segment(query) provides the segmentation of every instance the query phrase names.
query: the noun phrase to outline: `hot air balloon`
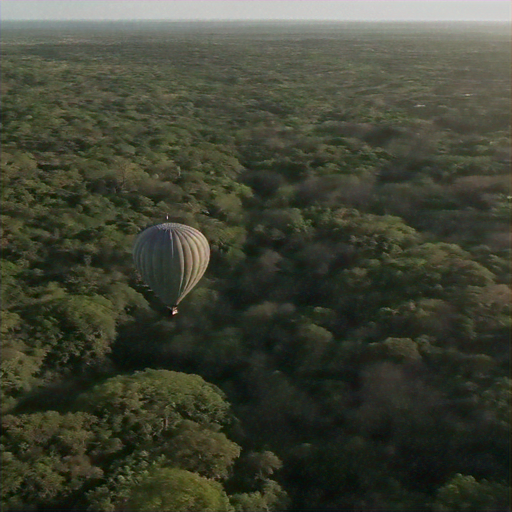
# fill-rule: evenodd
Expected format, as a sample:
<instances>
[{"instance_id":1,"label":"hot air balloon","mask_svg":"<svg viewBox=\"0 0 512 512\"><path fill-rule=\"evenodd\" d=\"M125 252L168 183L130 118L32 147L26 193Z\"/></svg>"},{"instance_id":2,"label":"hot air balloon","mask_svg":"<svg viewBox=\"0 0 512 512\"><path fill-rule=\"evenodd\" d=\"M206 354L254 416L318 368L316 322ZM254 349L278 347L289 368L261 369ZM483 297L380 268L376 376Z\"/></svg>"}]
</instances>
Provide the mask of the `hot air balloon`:
<instances>
[{"instance_id":1,"label":"hot air balloon","mask_svg":"<svg viewBox=\"0 0 512 512\"><path fill-rule=\"evenodd\" d=\"M177 314L177 307L181 300L189 293L202 277L208 265L210 254L209 243L202 233L192 227L176 223L162 223L148 228L138 235L134 245L133 254L135 265L142 279L169 309L172 315Z\"/></svg>"}]
</instances>

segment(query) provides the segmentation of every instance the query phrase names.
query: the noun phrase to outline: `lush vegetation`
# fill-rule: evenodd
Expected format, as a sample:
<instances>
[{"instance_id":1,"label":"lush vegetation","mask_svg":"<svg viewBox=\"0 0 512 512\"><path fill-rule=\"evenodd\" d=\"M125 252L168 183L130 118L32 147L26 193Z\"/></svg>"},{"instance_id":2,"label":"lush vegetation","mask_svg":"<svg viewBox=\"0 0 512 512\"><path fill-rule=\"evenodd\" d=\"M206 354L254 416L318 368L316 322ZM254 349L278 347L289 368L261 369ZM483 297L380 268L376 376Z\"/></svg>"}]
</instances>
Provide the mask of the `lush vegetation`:
<instances>
[{"instance_id":1,"label":"lush vegetation","mask_svg":"<svg viewBox=\"0 0 512 512\"><path fill-rule=\"evenodd\" d=\"M137 25L4 25L2 33L2 505L4 511L258 511L269 510L418 511L509 511L510 427L510 42L507 27L494 26L151 24ZM212 257L206 275L172 320L134 272L130 251L135 237L146 226L164 221L165 216L201 229L211 243Z\"/></svg>"}]
</instances>

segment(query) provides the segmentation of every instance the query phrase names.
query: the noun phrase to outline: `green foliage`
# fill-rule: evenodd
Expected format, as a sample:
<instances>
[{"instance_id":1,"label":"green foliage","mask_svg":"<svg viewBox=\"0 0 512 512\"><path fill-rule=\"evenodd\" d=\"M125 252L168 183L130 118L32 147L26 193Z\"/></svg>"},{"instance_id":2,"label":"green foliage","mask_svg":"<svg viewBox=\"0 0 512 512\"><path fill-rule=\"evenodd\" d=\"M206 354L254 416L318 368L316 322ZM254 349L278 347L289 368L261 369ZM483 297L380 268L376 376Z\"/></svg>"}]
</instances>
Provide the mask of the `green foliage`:
<instances>
[{"instance_id":1,"label":"green foliage","mask_svg":"<svg viewBox=\"0 0 512 512\"><path fill-rule=\"evenodd\" d=\"M58 344L53 350L58 353L58 363L67 363L69 358L78 357L83 361L88 362L102 356L109 351L109 343L115 338L115 317L113 313L113 304L106 298L97 295L92 297L86 296L69 296L47 302L48 314L60 320L62 326L61 331L66 334L61 337ZM57 365L51 358L55 355L51 353L49 365Z\"/></svg>"},{"instance_id":2,"label":"green foliage","mask_svg":"<svg viewBox=\"0 0 512 512\"><path fill-rule=\"evenodd\" d=\"M344 510L352 506L362 507L366 506L375 510L425 510L425 496L420 493L411 491L403 487L391 472L392 458L389 448L372 442L361 436L354 436L348 439L326 440L320 445L304 444L296 449L290 462L288 477L296 488L296 495L300 496L302 502L308 503L311 508L322 507L326 509ZM313 486L305 484L311 480L318 482Z\"/></svg>"},{"instance_id":3,"label":"green foliage","mask_svg":"<svg viewBox=\"0 0 512 512\"><path fill-rule=\"evenodd\" d=\"M166 429L174 426L184 418L200 424L224 426L229 422L229 406L220 390L215 386L206 382L199 375L188 375L172 371L148 369L131 375L112 377L77 398L77 407L101 418L112 432L121 437L126 443L133 444L151 440L155 435L159 435Z\"/></svg>"},{"instance_id":4,"label":"green foliage","mask_svg":"<svg viewBox=\"0 0 512 512\"><path fill-rule=\"evenodd\" d=\"M234 494L230 499L236 512L242 512L261 511L270 512L274 511L285 510L289 504L289 500L286 494L279 484L271 479L264 482L261 491L246 493Z\"/></svg>"},{"instance_id":5,"label":"green foliage","mask_svg":"<svg viewBox=\"0 0 512 512\"><path fill-rule=\"evenodd\" d=\"M165 465L166 460L163 456L157 457L151 456L150 453L144 450L137 450L129 455L122 457L117 456L109 467L109 469L103 480L95 488L86 491L83 508L92 512L99 510L103 510L107 512L114 512L123 506L126 502L132 490L148 473L151 469L160 468Z\"/></svg>"},{"instance_id":6,"label":"green foliage","mask_svg":"<svg viewBox=\"0 0 512 512\"><path fill-rule=\"evenodd\" d=\"M388 338L381 343L370 343L368 346L368 352L375 354L375 358L394 360L400 362L416 362L421 360L421 354L418 349L418 345L412 340L408 338Z\"/></svg>"},{"instance_id":7,"label":"green foliage","mask_svg":"<svg viewBox=\"0 0 512 512\"><path fill-rule=\"evenodd\" d=\"M2 380L4 507L8 510L128 510L200 509L223 510L449 510L506 508L503 483L510 479L510 35L497 25L435 27L399 25L136 24L11 25L2 23L1 279ZM131 251L138 232L167 218L199 228L211 244L211 261L204 278L181 304L178 317L167 319L165 308L134 272Z\"/></svg>"},{"instance_id":8,"label":"green foliage","mask_svg":"<svg viewBox=\"0 0 512 512\"><path fill-rule=\"evenodd\" d=\"M172 463L177 466L205 477L216 480L224 480L229 476L231 467L240 454L240 447L228 439L225 434L207 429L189 420L186 420L176 426L172 434L172 438L166 446L165 452Z\"/></svg>"},{"instance_id":9,"label":"green foliage","mask_svg":"<svg viewBox=\"0 0 512 512\"><path fill-rule=\"evenodd\" d=\"M478 481L472 476L468 475L457 474L449 481L437 491L436 500L432 508L436 512L475 511L486 511L505 510L510 507L510 488L497 482L490 482L486 480Z\"/></svg>"},{"instance_id":10,"label":"green foliage","mask_svg":"<svg viewBox=\"0 0 512 512\"><path fill-rule=\"evenodd\" d=\"M199 510L203 510L207 512L230 512L234 509L230 504L229 499L223 490L220 484L184 470L168 468L170 469L157 469L149 472L131 492L127 505L128 509L144 512L176 511L193 512Z\"/></svg>"},{"instance_id":11,"label":"green foliage","mask_svg":"<svg viewBox=\"0 0 512 512\"><path fill-rule=\"evenodd\" d=\"M41 505L64 499L83 486L86 481L97 479L102 476L102 470L93 463L90 453L91 448L99 442L98 436L94 433L94 426L97 421L93 416L82 413L69 413L62 415L56 412L48 412L17 416L5 415L2 421L2 465L5 478L2 479L2 508L6 510L35 509Z\"/></svg>"}]
</instances>

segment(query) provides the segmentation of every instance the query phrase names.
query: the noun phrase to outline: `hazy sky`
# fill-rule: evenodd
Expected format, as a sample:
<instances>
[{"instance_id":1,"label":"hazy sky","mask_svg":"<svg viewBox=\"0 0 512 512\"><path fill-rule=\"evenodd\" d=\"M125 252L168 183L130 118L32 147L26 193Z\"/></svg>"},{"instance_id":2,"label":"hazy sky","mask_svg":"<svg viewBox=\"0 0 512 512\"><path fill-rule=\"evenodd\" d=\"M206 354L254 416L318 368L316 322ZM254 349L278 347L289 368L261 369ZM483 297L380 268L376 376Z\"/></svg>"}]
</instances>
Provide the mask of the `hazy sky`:
<instances>
[{"instance_id":1,"label":"hazy sky","mask_svg":"<svg viewBox=\"0 0 512 512\"><path fill-rule=\"evenodd\" d=\"M510 21L512 8L509 0L445 0L441 1L429 0L319 0L0 0L0 16L2 20L79 20L161 19L178 20L279 19L302 20L414 20L425 21L448 20L493 21Z\"/></svg>"}]
</instances>

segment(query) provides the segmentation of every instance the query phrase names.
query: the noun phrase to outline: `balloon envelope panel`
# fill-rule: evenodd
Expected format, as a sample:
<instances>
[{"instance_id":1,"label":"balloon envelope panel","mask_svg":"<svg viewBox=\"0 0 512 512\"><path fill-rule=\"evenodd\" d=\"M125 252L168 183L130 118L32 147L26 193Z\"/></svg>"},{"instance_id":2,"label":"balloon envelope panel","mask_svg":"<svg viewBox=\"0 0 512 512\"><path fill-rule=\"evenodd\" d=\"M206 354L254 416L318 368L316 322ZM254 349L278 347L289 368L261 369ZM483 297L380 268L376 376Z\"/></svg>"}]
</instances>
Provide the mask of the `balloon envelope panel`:
<instances>
[{"instance_id":1,"label":"balloon envelope panel","mask_svg":"<svg viewBox=\"0 0 512 512\"><path fill-rule=\"evenodd\" d=\"M167 306L175 306L185 297L203 276L209 261L210 251L208 242L202 233L191 227L176 223L163 223L144 230L136 239L133 252L135 265L143 280Z\"/></svg>"}]
</instances>

